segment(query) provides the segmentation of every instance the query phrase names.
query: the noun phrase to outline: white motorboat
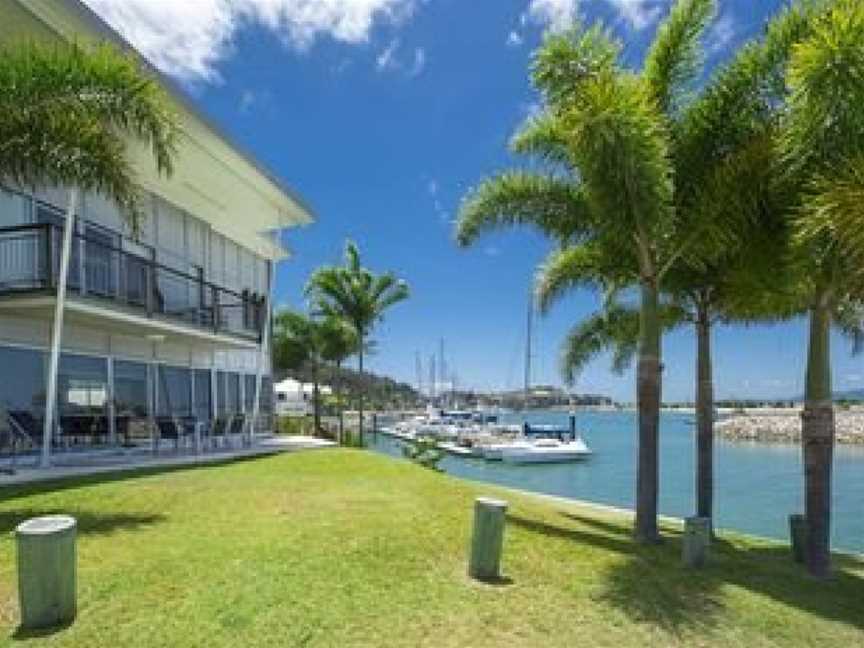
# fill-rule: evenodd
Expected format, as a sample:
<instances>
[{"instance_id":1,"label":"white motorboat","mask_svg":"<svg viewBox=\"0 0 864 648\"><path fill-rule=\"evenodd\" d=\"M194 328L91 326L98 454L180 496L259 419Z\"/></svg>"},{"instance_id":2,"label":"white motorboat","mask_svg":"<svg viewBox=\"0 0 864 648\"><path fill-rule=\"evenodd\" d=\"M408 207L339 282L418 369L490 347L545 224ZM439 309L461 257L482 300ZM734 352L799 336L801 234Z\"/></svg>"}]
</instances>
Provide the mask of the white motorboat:
<instances>
[{"instance_id":1,"label":"white motorboat","mask_svg":"<svg viewBox=\"0 0 864 648\"><path fill-rule=\"evenodd\" d=\"M499 461L503 460L505 451L516 451L530 448L533 444L527 441L511 441L513 442L497 443L483 445L478 448L481 456L485 459L491 461Z\"/></svg>"},{"instance_id":2,"label":"white motorboat","mask_svg":"<svg viewBox=\"0 0 864 648\"><path fill-rule=\"evenodd\" d=\"M586 458L592 454L590 449L580 437L572 441L564 442L552 439L540 439L533 443L525 444L515 444L501 449L501 460L507 463L518 464L541 463L554 463L578 461Z\"/></svg>"}]
</instances>

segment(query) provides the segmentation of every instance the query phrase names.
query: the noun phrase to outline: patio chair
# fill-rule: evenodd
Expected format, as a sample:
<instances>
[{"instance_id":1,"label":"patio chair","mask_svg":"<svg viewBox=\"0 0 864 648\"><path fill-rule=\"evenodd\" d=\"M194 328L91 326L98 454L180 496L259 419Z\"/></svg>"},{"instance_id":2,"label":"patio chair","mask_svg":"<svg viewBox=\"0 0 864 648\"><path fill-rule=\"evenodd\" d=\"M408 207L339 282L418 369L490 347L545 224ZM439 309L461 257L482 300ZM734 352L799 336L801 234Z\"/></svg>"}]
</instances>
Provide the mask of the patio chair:
<instances>
[{"instance_id":1,"label":"patio chair","mask_svg":"<svg viewBox=\"0 0 864 648\"><path fill-rule=\"evenodd\" d=\"M160 443L156 448L157 452L162 439L174 440L175 451L179 451L181 442L189 438L185 427L180 420L172 416L162 416L156 418L155 422L158 430Z\"/></svg>"},{"instance_id":2,"label":"patio chair","mask_svg":"<svg viewBox=\"0 0 864 648\"><path fill-rule=\"evenodd\" d=\"M246 414L238 413L232 419L228 434L229 442L232 437L239 437L241 445L242 446L244 442L244 435L246 419Z\"/></svg>"},{"instance_id":3,"label":"patio chair","mask_svg":"<svg viewBox=\"0 0 864 648\"><path fill-rule=\"evenodd\" d=\"M220 415L213 421L210 432L211 443L213 447L218 447L222 442L226 440L232 422L230 416L224 416Z\"/></svg>"},{"instance_id":4,"label":"patio chair","mask_svg":"<svg viewBox=\"0 0 864 648\"><path fill-rule=\"evenodd\" d=\"M76 414L72 415L64 415L60 416L60 438L65 446L75 445L83 439L88 437L92 437L96 424L96 417L89 415Z\"/></svg>"}]
</instances>

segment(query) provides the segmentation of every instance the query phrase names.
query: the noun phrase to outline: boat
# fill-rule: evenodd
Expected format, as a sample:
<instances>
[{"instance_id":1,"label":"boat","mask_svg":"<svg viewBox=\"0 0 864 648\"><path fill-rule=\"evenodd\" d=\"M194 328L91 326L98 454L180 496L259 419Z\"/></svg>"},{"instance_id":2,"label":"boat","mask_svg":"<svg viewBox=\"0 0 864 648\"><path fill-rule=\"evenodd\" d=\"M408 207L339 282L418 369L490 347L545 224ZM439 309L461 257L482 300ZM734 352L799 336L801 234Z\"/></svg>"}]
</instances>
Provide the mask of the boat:
<instances>
[{"instance_id":1,"label":"boat","mask_svg":"<svg viewBox=\"0 0 864 648\"><path fill-rule=\"evenodd\" d=\"M515 444L501 449L501 460L506 463L517 464L542 463L556 463L578 461L588 457L593 453L581 437L574 440L564 442L553 439L541 439L529 444Z\"/></svg>"}]
</instances>

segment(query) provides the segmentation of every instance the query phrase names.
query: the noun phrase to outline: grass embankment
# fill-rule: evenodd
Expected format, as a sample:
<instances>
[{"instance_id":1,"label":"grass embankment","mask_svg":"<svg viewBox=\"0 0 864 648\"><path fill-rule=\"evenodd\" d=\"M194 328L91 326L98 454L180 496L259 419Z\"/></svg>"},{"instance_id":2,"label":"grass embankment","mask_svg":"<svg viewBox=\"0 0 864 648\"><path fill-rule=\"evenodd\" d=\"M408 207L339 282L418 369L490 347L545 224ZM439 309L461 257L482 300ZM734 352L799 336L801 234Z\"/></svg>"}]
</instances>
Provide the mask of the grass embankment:
<instances>
[{"instance_id":1,"label":"grass embankment","mask_svg":"<svg viewBox=\"0 0 864 648\"><path fill-rule=\"evenodd\" d=\"M616 514L502 493L511 503L505 542L505 584L483 585L470 582L465 575L472 502L475 495L501 492L361 451L337 449L251 460L222 466L84 480L0 492L0 636L8 642L28 638L17 634L13 528L22 518L52 512L70 512L79 518L79 616L75 624L34 642L62 646L513 646L771 646L864 645L864 564L840 557L834 582L814 583L790 562L787 549L765 541L725 535L716 545L711 567L698 573L680 568L678 534L667 529L669 539L659 547L637 547L629 538L629 521Z\"/></svg>"}]
</instances>

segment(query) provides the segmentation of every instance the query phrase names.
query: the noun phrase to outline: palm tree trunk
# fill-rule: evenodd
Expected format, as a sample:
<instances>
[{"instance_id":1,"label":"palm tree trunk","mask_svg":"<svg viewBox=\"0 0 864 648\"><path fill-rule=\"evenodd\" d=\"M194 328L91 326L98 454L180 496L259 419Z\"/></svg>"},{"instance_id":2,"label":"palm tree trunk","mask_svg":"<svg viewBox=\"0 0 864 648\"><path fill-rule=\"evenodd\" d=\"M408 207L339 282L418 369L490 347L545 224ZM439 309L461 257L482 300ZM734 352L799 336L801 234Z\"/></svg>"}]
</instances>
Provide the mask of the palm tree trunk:
<instances>
[{"instance_id":1,"label":"palm tree trunk","mask_svg":"<svg viewBox=\"0 0 864 648\"><path fill-rule=\"evenodd\" d=\"M661 399L661 331L659 315L658 292L656 281L651 278L642 281L642 299L640 317L640 340L637 385L637 404L639 421L635 536L637 541L644 543L654 543L659 541L657 522L658 500L659 462L658 442L659 438L659 415Z\"/></svg>"},{"instance_id":2,"label":"palm tree trunk","mask_svg":"<svg viewBox=\"0 0 864 648\"><path fill-rule=\"evenodd\" d=\"M336 391L338 414L338 442L340 446L344 443L344 412L342 400L341 364L341 360L340 362L336 362L336 374L334 378L334 384Z\"/></svg>"},{"instance_id":3,"label":"palm tree trunk","mask_svg":"<svg viewBox=\"0 0 864 648\"><path fill-rule=\"evenodd\" d=\"M830 572L830 527L832 468L835 431L831 381L830 356L830 326L831 316L827 298L824 294L819 296L810 313L810 330L806 376L805 406L802 416L802 437L805 478L805 514L807 525L807 568L812 577L827 578Z\"/></svg>"},{"instance_id":4,"label":"palm tree trunk","mask_svg":"<svg viewBox=\"0 0 864 648\"><path fill-rule=\"evenodd\" d=\"M363 418L364 412L364 392L365 388L364 381L364 372L363 359L364 359L363 348L364 340L361 334L360 339L360 348L358 353L359 357L359 377L360 381L359 398L359 404L358 408L359 416L359 432L361 443L363 438L364 424Z\"/></svg>"},{"instance_id":5,"label":"palm tree trunk","mask_svg":"<svg viewBox=\"0 0 864 648\"><path fill-rule=\"evenodd\" d=\"M711 349L711 326L710 315L707 303L700 301L697 305L696 332L697 342L696 360L697 366L696 370L697 378L695 399L696 405L696 490L697 516L709 519L713 530L713 457L714 435L714 402Z\"/></svg>"},{"instance_id":6,"label":"palm tree trunk","mask_svg":"<svg viewBox=\"0 0 864 648\"><path fill-rule=\"evenodd\" d=\"M315 436L319 435L321 431L320 399L319 376L319 366L316 358L313 362L313 418L314 432Z\"/></svg>"}]
</instances>

